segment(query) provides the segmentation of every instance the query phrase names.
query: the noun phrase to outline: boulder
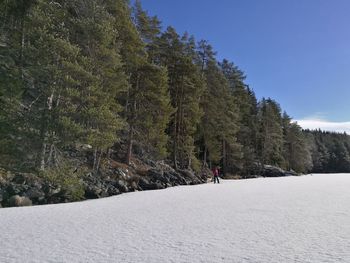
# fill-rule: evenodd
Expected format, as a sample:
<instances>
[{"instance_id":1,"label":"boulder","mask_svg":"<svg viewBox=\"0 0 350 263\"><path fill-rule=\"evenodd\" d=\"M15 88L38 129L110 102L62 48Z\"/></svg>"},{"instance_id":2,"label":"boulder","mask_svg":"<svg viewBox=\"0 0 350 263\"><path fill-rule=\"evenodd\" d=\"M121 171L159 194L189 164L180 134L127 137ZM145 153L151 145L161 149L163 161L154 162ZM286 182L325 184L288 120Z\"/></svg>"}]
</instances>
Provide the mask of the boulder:
<instances>
[{"instance_id":1,"label":"boulder","mask_svg":"<svg viewBox=\"0 0 350 263\"><path fill-rule=\"evenodd\" d=\"M14 195L10 197L8 201L8 206L13 207L27 206L31 206L32 205L32 201L27 197L16 195Z\"/></svg>"},{"instance_id":2,"label":"boulder","mask_svg":"<svg viewBox=\"0 0 350 263\"><path fill-rule=\"evenodd\" d=\"M288 176L299 176L299 174L292 170L288 171L285 171L285 175Z\"/></svg>"},{"instance_id":3,"label":"boulder","mask_svg":"<svg viewBox=\"0 0 350 263\"><path fill-rule=\"evenodd\" d=\"M186 169L184 170L178 170L178 171L185 179L187 184L192 184L190 185L199 184L203 182L197 177L193 171Z\"/></svg>"},{"instance_id":4,"label":"boulder","mask_svg":"<svg viewBox=\"0 0 350 263\"><path fill-rule=\"evenodd\" d=\"M45 198L45 194L41 189L35 188L31 188L23 194L28 198L34 202L32 203L41 203Z\"/></svg>"},{"instance_id":5,"label":"boulder","mask_svg":"<svg viewBox=\"0 0 350 263\"><path fill-rule=\"evenodd\" d=\"M295 172L293 171L286 171L278 167L270 165L264 165L262 170L261 172L261 176L266 177L276 177L291 176L295 176L299 175Z\"/></svg>"},{"instance_id":6,"label":"boulder","mask_svg":"<svg viewBox=\"0 0 350 263\"><path fill-rule=\"evenodd\" d=\"M273 166L269 165L264 165L261 175L264 177L276 177L285 176L285 174L284 170L278 167Z\"/></svg>"},{"instance_id":7,"label":"boulder","mask_svg":"<svg viewBox=\"0 0 350 263\"><path fill-rule=\"evenodd\" d=\"M122 192L128 192L128 188L127 183L125 180L120 180L122 179L118 180L116 184L118 189Z\"/></svg>"},{"instance_id":8,"label":"boulder","mask_svg":"<svg viewBox=\"0 0 350 263\"><path fill-rule=\"evenodd\" d=\"M99 198L99 194L100 194L102 190L98 188L90 186L86 186L88 187L85 187L85 192L84 197L87 199L94 199Z\"/></svg>"},{"instance_id":9,"label":"boulder","mask_svg":"<svg viewBox=\"0 0 350 263\"><path fill-rule=\"evenodd\" d=\"M166 187L160 182L153 182L148 179L149 178L141 177L139 181L139 187L143 190L150 190L163 189Z\"/></svg>"},{"instance_id":10,"label":"boulder","mask_svg":"<svg viewBox=\"0 0 350 263\"><path fill-rule=\"evenodd\" d=\"M107 191L109 196L117 195L121 193L118 188L117 188L113 186L109 186Z\"/></svg>"},{"instance_id":11,"label":"boulder","mask_svg":"<svg viewBox=\"0 0 350 263\"><path fill-rule=\"evenodd\" d=\"M149 177L152 182L156 182L167 183L168 181L166 177L164 176L164 172L162 170L154 169L153 168L149 170L147 176Z\"/></svg>"}]
</instances>

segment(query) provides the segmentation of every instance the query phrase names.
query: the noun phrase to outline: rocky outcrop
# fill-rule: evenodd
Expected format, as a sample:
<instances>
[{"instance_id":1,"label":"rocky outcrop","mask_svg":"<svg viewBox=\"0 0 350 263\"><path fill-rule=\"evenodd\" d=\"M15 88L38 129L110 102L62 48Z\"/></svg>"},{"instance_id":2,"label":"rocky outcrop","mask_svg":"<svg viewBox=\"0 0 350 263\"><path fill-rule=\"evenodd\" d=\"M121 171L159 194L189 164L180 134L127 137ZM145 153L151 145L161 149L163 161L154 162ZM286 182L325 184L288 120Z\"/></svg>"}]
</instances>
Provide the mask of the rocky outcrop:
<instances>
[{"instance_id":1,"label":"rocky outcrop","mask_svg":"<svg viewBox=\"0 0 350 263\"><path fill-rule=\"evenodd\" d=\"M119 163L115 161L111 161L109 167L103 171L104 178L97 179L116 187L121 193L138 190L148 190L163 189L169 187L180 185L192 185L206 182L206 178L202 177L201 174L197 174L190 170L175 170L170 166L163 162L153 162L155 161L142 162L138 159L134 159L130 166L126 168L125 164Z\"/></svg>"},{"instance_id":2,"label":"rocky outcrop","mask_svg":"<svg viewBox=\"0 0 350 263\"><path fill-rule=\"evenodd\" d=\"M275 177L294 176L298 176L299 174L291 170L292 171L287 171L280 168L276 166L268 165L264 165L260 170L258 174L263 177Z\"/></svg>"},{"instance_id":3,"label":"rocky outcrop","mask_svg":"<svg viewBox=\"0 0 350 263\"><path fill-rule=\"evenodd\" d=\"M135 158L130 166L118 162L110 159L100 170L99 174L91 173L87 173L82 176L79 181L84 192L83 199L90 199L106 197L116 195L127 192L149 190L163 189L169 187L180 185L191 185L203 183L207 181L208 171L198 174L190 170L175 170L170 166L163 162L155 162L150 160L146 163ZM7 173L3 171L0 175L0 207L23 206L77 201L60 184L55 184L40 176L28 173Z\"/></svg>"},{"instance_id":4,"label":"rocky outcrop","mask_svg":"<svg viewBox=\"0 0 350 263\"><path fill-rule=\"evenodd\" d=\"M291 170L292 171L287 171L275 166L269 165L264 165L263 169L262 170L261 176L266 177L276 177L293 176L298 176L298 173L295 172Z\"/></svg>"},{"instance_id":5,"label":"rocky outcrop","mask_svg":"<svg viewBox=\"0 0 350 263\"><path fill-rule=\"evenodd\" d=\"M32 174L24 173L14 173L16 174L6 173L7 174L2 173L0 183L0 199L1 205L5 207L10 206L27 206L33 203L39 203L44 200L45 196L43 189L43 183L41 179L36 176Z\"/></svg>"}]
</instances>

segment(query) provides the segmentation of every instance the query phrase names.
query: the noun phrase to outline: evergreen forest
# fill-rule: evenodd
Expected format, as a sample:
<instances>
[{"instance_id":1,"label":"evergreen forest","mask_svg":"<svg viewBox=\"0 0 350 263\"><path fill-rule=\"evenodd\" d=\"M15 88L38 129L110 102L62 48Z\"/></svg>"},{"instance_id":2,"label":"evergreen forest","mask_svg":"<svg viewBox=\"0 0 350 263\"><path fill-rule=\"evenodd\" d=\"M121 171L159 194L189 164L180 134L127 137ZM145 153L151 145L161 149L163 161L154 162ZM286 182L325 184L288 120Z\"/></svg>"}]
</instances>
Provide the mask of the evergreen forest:
<instances>
[{"instance_id":1,"label":"evergreen forest","mask_svg":"<svg viewBox=\"0 0 350 263\"><path fill-rule=\"evenodd\" d=\"M278 102L269 97L258 99L253 89L245 83L246 75L235 63L226 59L218 61L214 47L205 40L197 39L189 33L180 34L171 26L165 27L157 17L149 14L142 7L139 0L132 4L126 0L57 0L53 1L37 0L3 0L0 5L0 165L5 170L39 174L50 169L68 170L67 165L75 166L70 149L85 148L90 151L89 170L98 174L100 166L109 158L111 148L117 144L122 144L122 161L128 166L141 147L143 156L157 160L164 160L175 169L190 169L198 172L204 167L220 166L224 174L250 175L259 165L271 165L299 173L350 172L350 138L347 134L304 130L282 109Z\"/></svg>"}]
</instances>

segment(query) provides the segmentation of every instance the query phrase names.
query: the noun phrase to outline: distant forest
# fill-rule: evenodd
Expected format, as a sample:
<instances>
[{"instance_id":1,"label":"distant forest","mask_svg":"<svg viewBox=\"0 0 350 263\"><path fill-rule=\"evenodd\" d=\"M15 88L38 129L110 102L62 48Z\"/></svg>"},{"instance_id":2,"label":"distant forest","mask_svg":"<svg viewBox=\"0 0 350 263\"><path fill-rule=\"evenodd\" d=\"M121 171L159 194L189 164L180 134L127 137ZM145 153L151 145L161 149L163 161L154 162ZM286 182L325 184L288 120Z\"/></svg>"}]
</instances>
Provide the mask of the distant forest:
<instances>
[{"instance_id":1,"label":"distant forest","mask_svg":"<svg viewBox=\"0 0 350 263\"><path fill-rule=\"evenodd\" d=\"M125 143L124 162L129 165L133 157L135 145L143 148L143 155L156 159L164 159L175 168L199 170L203 167L219 164L225 174L249 174L259 165L268 164L301 173L312 172L350 172L350 140L349 135L318 131L303 131L280 106L276 101L270 98L257 99L252 88L245 83L245 73L230 60L217 61L215 49L205 40L197 40L189 33L180 34L172 27L163 28L159 19L143 10L138 0L133 7L127 0L58 0L54 1L36 0L1 1L0 10L0 166L9 170L27 172L37 172L58 168L70 158L68 152L71 148L83 147L90 148L92 155L91 170L97 172L101 163L107 158L110 147L119 142Z\"/></svg>"}]
</instances>

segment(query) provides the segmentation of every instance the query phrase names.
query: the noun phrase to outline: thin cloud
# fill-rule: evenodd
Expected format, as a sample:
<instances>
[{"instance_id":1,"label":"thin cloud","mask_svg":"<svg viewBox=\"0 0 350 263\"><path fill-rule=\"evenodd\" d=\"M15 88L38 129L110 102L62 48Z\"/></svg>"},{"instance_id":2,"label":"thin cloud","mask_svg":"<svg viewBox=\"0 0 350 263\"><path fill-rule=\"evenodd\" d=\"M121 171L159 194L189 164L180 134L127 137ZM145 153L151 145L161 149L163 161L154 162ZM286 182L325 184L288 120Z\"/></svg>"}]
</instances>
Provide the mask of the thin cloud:
<instances>
[{"instance_id":1,"label":"thin cloud","mask_svg":"<svg viewBox=\"0 0 350 263\"><path fill-rule=\"evenodd\" d=\"M316 129L320 129L324 131L337 132L341 133L345 132L350 135L350 122L333 122L325 120L319 119L303 119L301 120L296 120L299 125L304 129L309 129L313 130Z\"/></svg>"}]
</instances>

